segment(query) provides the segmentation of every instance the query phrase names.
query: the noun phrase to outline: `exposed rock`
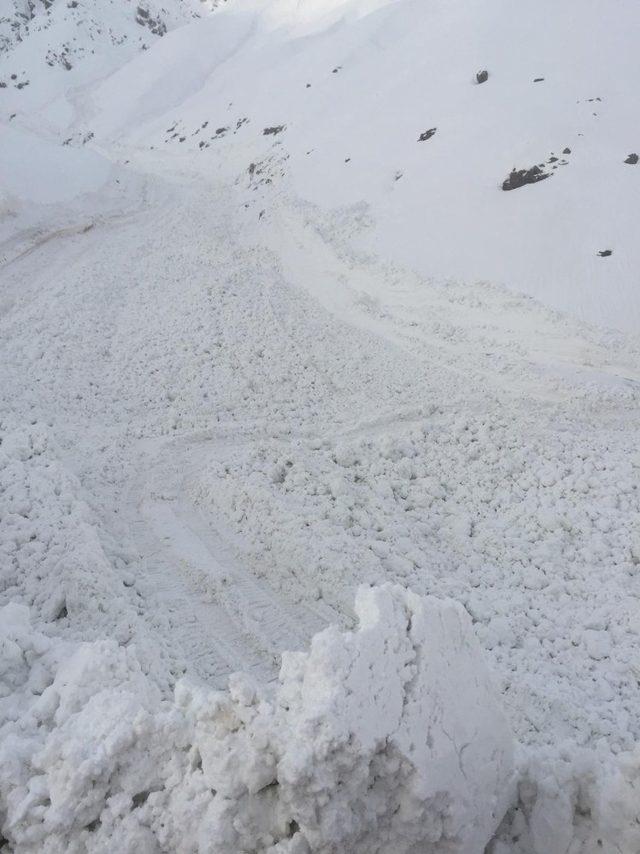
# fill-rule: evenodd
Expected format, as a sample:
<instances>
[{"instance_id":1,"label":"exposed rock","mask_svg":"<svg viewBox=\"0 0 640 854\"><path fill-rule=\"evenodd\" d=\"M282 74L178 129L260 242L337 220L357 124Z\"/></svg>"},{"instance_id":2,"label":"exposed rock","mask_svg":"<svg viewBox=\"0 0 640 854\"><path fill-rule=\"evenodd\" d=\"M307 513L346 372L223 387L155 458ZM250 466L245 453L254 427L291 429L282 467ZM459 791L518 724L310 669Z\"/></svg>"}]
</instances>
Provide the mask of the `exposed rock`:
<instances>
[{"instance_id":1,"label":"exposed rock","mask_svg":"<svg viewBox=\"0 0 640 854\"><path fill-rule=\"evenodd\" d=\"M276 135L282 132L286 127L286 125L278 125L280 126L275 126L264 128L263 135Z\"/></svg>"},{"instance_id":2,"label":"exposed rock","mask_svg":"<svg viewBox=\"0 0 640 854\"><path fill-rule=\"evenodd\" d=\"M639 159L639 155L636 153L632 153L628 155L624 162L627 164L634 165L638 163Z\"/></svg>"},{"instance_id":3,"label":"exposed rock","mask_svg":"<svg viewBox=\"0 0 640 854\"><path fill-rule=\"evenodd\" d=\"M536 183L550 177L551 173L544 172L539 166L534 166L528 169L516 170L512 170L509 176L502 184L502 189L505 191L516 189L526 185Z\"/></svg>"},{"instance_id":4,"label":"exposed rock","mask_svg":"<svg viewBox=\"0 0 640 854\"><path fill-rule=\"evenodd\" d=\"M149 10L139 5L136 10L135 20L139 25L147 27L154 35L163 36L167 33L167 27L163 20L159 17L153 18L150 13Z\"/></svg>"},{"instance_id":5,"label":"exposed rock","mask_svg":"<svg viewBox=\"0 0 640 854\"><path fill-rule=\"evenodd\" d=\"M428 140L433 137L436 132L437 128L433 128L429 129L422 133L419 137L418 141L424 141Z\"/></svg>"},{"instance_id":6,"label":"exposed rock","mask_svg":"<svg viewBox=\"0 0 640 854\"><path fill-rule=\"evenodd\" d=\"M607 250L602 250L597 253L600 257L608 257L612 255L613 251L609 249L605 249Z\"/></svg>"},{"instance_id":7,"label":"exposed rock","mask_svg":"<svg viewBox=\"0 0 640 854\"><path fill-rule=\"evenodd\" d=\"M488 70L484 69L476 73L476 80L479 85L487 81L489 76Z\"/></svg>"}]
</instances>

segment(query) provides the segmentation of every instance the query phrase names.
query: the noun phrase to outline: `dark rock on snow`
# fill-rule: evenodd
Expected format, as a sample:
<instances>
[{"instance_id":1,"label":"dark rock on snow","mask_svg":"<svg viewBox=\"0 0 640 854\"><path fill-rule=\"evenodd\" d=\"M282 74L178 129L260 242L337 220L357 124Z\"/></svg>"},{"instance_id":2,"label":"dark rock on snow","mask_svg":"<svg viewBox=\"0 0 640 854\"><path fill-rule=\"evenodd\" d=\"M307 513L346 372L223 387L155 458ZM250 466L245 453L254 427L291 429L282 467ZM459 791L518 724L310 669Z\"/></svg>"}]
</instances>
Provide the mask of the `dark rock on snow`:
<instances>
[{"instance_id":1,"label":"dark rock on snow","mask_svg":"<svg viewBox=\"0 0 640 854\"><path fill-rule=\"evenodd\" d=\"M636 153L632 153L628 155L624 162L627 164L634 165L638 163L639 159L639 155Z\"/></svg>"},{"instance_id":2,"label":"dark rock on snow","mask_svg":"<svg viewBox=\"0 0 640 854\"><path fill-rule=\"evenodd\" d=\"M512 170L508 178L503 182L502 187L503 191L508 191L516 189L526 185L536 183L550 177L550 173L545 172L538 166L534 166L529 169L516 170Z\"/></svg>"},{"instance_id":3,"label":"dark rock on snow","mask_svg":"<svg viewBox=\"0 0 640 854\"><path fill-rule=\"evenodd\" d=\"M489 76L488 70L485 69L480 71L476 74L476 80L479 85L487 81Z\"/></svg>"},{"instance_id":4,"label":"dark rock on snow","mask_svg":"<svg viewBox=\"0 0 640 854\"><path fill-rule=\"evenodd\" d=\"M431 128L424 132L420 135L418 141L424 141L428 140L432 137L433 137L436 132L437 128Z\"/></svg>"}]
</instances>

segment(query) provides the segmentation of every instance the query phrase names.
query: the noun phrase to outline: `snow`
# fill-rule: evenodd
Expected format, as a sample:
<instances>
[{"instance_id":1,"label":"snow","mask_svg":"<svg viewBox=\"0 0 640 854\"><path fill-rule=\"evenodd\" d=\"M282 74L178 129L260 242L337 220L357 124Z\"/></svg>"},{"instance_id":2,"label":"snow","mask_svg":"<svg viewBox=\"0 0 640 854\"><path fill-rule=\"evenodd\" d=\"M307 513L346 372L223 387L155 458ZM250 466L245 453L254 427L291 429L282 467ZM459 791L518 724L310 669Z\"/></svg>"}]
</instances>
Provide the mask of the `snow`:
<instances>
[{"instance_id":1,"label":"snow","mask_svg":"<svg viewBox=\"0 0 640 854\"><path fill-rule=\"evenodd\" d=\"M224 4L179 0L137 3L11 1L0 20L0 345L0 846L16 852L408 852L420 850L496 854L636 854L640 851L638 641L640 365L636 167L623 161L637 148L638 10L633 2L512 5L408 0L231 0ZM502 192L509 171L541 163L550 179Z\"/></svg>"}]
</instances>

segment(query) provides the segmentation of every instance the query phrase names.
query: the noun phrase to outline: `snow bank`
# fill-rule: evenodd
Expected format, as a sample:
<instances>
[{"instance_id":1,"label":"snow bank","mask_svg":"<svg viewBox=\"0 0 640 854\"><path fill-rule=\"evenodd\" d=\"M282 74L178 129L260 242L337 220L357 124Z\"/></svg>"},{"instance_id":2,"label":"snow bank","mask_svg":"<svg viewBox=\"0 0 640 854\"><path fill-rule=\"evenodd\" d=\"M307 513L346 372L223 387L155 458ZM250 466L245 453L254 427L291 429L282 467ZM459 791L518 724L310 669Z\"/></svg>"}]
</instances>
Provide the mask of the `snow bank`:
<instances>
[{"instance_id":1,"label":"snow bank","mask_svg":"<svg viewBox=\"0 0 640 854\"><path fill-rule=\"evenodd\" d=\"M464 610L455 603L420 597L389 585L360 591L355 604L361 627L352 634L329 629L314 637L309 653L285 654L277 687L261 689L243 676L232 677L227 694L180 682L173 703L164 702L143 672L133 649L108 640L73 647L32 630L26 606L8 605L0 613L4 695L0 701L0 809L2 832L16 851L109 851L117 840L118 850L234 852L407 852L428 844L430 852L481 852L511 800L513 777L512 741Z\"/></svg>"}]
</instances>

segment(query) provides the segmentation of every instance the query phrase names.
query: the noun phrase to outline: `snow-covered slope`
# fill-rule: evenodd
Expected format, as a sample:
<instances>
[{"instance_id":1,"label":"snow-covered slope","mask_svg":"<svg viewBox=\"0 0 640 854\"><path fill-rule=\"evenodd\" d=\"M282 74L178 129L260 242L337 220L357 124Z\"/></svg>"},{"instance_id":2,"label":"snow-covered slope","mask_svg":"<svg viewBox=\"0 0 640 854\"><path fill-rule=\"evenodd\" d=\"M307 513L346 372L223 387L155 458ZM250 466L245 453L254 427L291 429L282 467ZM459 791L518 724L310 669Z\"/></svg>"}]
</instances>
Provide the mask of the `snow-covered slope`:
<instances>
[{"instance_id":1,"label":"snow-covered slope","mask_svg":"<svg viewBox=\"0 0 640 854\"><path fill-rule=\"evenodd\" d=\"M636 2L484 3L479 0L157 0L147 3L124 0L13 0L0 12L0 538L0 846L14 852L267 852L271 854L432 852L490 854L639 854L640 699L637 671L640 540L640 304L638 240L640 120L635 107L640 16Z\"/></svg>"},{"instance_id":2,"label":"snow-covered slope","mask_svg":"<svg viewBox=\"0 0 640 854\"><path fill-rule=\"evenodd\" d=\"M366 251L377 251L432 277L497 282L583 319L633 331L640 327L639 252L634 216L628 215L639 195L640 169L624 161L640 150L638 118L634 108L640 59L633 47L640 38L636 3L535 2L518 9L506 0L488 5L480 0L444 4L419 0L316 3L283 1L234 3L203 27L175 33L147 57L120 71L94 96L98 114L90 129L175 151L200 153L202 169L220 170L220 162L246 172L252 162L272 169L274 185L259 204L264 208L283 187L280 170L302 198L326 207L366 204L372 224L357 243ZM511 172L537 166L550 178L506 193L500 188ZM489 80L478 85L475 73L486 68ZM182 78L198 65L195 85ZM141 130L132 133L136 115L144 121ZM283 127L279 134L262 136L269 127ZM182 85L179 100L168 77ZM419 137L433 128L436 133L422 142Z\"/></svg>"}]
</instances>

